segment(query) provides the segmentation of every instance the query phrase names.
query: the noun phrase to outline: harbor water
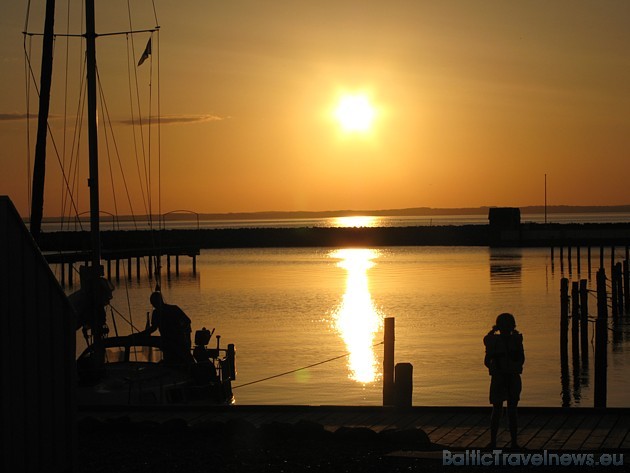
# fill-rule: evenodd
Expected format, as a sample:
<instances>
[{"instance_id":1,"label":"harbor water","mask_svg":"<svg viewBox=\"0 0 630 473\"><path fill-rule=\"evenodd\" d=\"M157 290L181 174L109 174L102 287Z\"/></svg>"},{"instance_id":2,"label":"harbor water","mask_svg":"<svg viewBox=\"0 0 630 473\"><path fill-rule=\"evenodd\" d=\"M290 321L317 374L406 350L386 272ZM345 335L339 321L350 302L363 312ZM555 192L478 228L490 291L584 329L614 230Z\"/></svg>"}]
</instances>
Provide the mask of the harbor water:
<instances>
[{"instance_id":1,"label":"harbor water","mask_svg":"<svg viewBox=\"0 0 630 473\"><path fill-rule=\"evenodd\" d=\"M543 248L432 247L390 247L382 248L322 248L202 250L194 275L188 259L181 258L179 276L163 274L162 289L166 302L179 305L192 319L193 329L215 328L221 344L236 344L238 377L233 386L237 404L380 405L382 401L383 318L394 317L396 326L395 361L413 364L413 405L488 405L489 375L483 364L484 350L482 339L500 312L512 312L524 337L526 356L521 404L531 406L593 406L593 323L589 328L589 364L585 366L569 365L563 372L560 361L560 281L564 276L571 280L588 279L589 289L594 289L600 249L594 250L590 267L584 250L581 254L580 275L574 251L572 265ZM608 337L608 406L629 406L630 328L622 322L611 328L617 335ZM156 283L145 276L136 281L135 271L131 281L123 276L117 284L112 306L140 330L145 326L151 292ZM131 332L129 327L115 311L116 329L122 334ZM596 316L596 300L590 297L589 313ZM610 249L606 249L605 262L610 262ZM617 260L625 256L619 247Z\"/></svg>"}]
</instances>

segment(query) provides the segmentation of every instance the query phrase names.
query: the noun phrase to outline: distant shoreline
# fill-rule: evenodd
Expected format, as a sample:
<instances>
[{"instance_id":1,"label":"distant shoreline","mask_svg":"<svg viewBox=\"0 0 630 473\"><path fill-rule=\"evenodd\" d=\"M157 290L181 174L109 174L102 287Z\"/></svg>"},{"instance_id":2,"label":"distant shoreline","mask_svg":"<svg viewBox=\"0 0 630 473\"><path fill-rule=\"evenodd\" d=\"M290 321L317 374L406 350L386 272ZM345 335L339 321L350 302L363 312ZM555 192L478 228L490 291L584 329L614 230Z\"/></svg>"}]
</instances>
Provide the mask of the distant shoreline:
<instances>
[{"instance_id":1,"label":"distant shoreline","mask_svg":"<svg viewBox=\"0 0 630 473\"><path fill-rule=\"evenodd\" d=\"M476 215L487 216L490 208L494 208L498 206L481 206L483 207L445 208L420 207L397 209L362 210L298 211L269 211L247 212L209 213L200 213L187 209L183 209L166 212L161 215L155 215L151 218L155 220L167 215L169 220L183 220L190 219L192 215L201 220L252 220L327 218L356 216L395 217L418 217L464 215ZM630 213L630 204L626 205L602 206L577 206L561 205L547 206L547 214L551 217L555 214L610 213ZM545 206L525 206L520 208L521 215L545 214ZM148 220L148 215L131 216L127 214L115 217L120 221L141 220ZM59 222L62 217L45 217L44 222Z\"/></svg>"},{"instance_id":2,"label":"distant shoreline","mask_svg":"<svg viewBox=\"0 0 630 473\"><path fill-rule=\"evenodd\" d=\"M438 226L427 227L364 227L342 228L320 227L207 229L193 230L134 230L102 232L102 248L108 250L128 250L155 246L154 250L161 249L165 255L169 249L182 248L199 248L204 249L223 248L338 247L433 246L509 246L521 247L544 246L569 246L630 245L630 223L611 224L524 224L512 229L493 228L489 225ZM88 231L70 232L42 233L39 244L43 251L84 251L90 249L90 237Z\"/></svg>"}]
</instances>

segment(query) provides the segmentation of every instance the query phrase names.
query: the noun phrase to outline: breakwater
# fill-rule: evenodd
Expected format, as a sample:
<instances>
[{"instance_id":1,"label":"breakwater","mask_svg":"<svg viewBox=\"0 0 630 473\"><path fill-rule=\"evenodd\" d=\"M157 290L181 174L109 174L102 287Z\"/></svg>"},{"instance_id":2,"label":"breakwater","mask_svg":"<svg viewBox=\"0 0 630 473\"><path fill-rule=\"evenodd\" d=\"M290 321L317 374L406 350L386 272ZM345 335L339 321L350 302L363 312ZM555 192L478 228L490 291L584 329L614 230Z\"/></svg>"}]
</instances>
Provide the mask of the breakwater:
<instances>
[{"instance_id":1,"label":"breakwater","mask_svg":"<svg viewBox=\"0 0 630 473\"><path fill-rule=\"evenodd\" d=\"M292 228L248 228L109 231L102 232L103 250L127 250L135 248L161 248L194 247L204 249L223 248L317 247L448 246L520 246L524 247L561 246L625 246L630 244L630 223L614 224L522 224L517 228L505 229L484 225L394 227L333 228L327 227ZM89 232L62 231L42 234L38 244L43 251L77 251L88 250L90 243Z\"/></svg>"}]
</instances>

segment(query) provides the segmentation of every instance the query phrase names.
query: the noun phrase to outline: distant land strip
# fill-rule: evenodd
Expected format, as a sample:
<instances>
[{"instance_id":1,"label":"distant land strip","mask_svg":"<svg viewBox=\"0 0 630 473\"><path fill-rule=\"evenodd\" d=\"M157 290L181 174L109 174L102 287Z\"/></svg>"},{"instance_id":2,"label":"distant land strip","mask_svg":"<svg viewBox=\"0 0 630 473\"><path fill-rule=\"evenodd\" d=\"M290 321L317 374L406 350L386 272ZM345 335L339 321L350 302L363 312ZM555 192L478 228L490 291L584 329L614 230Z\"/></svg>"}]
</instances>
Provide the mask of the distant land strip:
<instances>
[{"instance_id":1,"label":"distant land strip","mask_svg":"<svg viewBox=\"0 0 630 473\"><path fill-rule=\"evenodd\" d=\"M164 249L163 254L167 253L169 248L193 247L202 249L223 248L340 247L428 246L592 246L609 245L628 246L630 242L630 223L566 224L528 224L512 229L504 229L483 225L460 225L404 227L366 227L344 228L317 227L287 228L253 228L181 230L148 230L104 231L101 238L103 250L128 250L140 248ZM39 245L43 251L87 251L90 247L90 236L88 231L75 232L52 232L42 234Z\"/></svg>"},{"instance_id":2,"label":"distant land strip","mask_svg":"<svg viewBox=\"0 0 630 473\"><path fill-rule=\"evenodd\" d=\"M329 218L355 216L379 216L410 217L464 215L478 215L487 216L491 205L472 208L442 208L420 207L397 209L365 210L300 211L272 211L250 212L210 213L200 213L187 209L176 210L165 213L169 220L189 220L191 215L198 216L200 220L264 220L287 219ZM547 214L551 217L555 214L600 213L630 213L630 204L628 205L602 206L576 206L562 205L546 206ZM545 206L526 206L520 207L521 215L545 214ZM148 216L127 216L123 215L117 217L117 221L147 220ZM60 217L48 217L43 220L49 222L58 222ZM161 216L156 215L152 218L156 220Z\"/></svg>"}]
</instances>

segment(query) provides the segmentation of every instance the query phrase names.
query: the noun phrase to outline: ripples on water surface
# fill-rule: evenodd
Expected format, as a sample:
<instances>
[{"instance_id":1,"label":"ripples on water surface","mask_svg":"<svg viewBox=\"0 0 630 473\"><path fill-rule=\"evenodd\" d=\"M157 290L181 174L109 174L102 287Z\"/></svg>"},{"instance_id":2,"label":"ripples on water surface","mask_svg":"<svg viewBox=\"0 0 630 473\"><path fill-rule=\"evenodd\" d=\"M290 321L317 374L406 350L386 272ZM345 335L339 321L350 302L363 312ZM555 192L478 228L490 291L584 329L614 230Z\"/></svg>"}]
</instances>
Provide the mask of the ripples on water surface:
<instances>
[{"instance_id":1,"label":"ripples on water surface","mask_svg":"<svg viewBox=\"0 0 630 473\"><path fill-rule=\"evenodd\" d=\"M489 377L483 363L484 350L482 339L500 312L513 312L525 340L526 358L522 405L561 406L563 391L573 405L592 406L593 356L591 345L590 366L575 372L569 365L569 377L561 382L559 339L559 290L561 277L569 277L567 263L562 269L557 258L553 265L549 249L491 249L484 247L408 247L364 249L264 249L204 250L198 259L196 276L184 257L180 276L164 281L163 288L167 302L180 305L193 320L193 329L215 326L223 344L236 343L238 372L236 386L343 355L348 356L261 383L234 390L239 404L378 404L382 403L381 378L383 317L396 317L396 362L411 362L414 370L414 405L487 405ZM630 386L626 375L630 361L628 332L624 340L609 345L608 406L629 406L625 393ZM131 308L136 325L143 328L152 284L147 280L119 283L113 303L124 314ZM574 261L572 279L589 278L584 250L579 278ZM597 255L593 254L593 271L589 285L594 288ZM595 314L595 299L591 299L590 313Z\"/></svg>"}]
</instances>

